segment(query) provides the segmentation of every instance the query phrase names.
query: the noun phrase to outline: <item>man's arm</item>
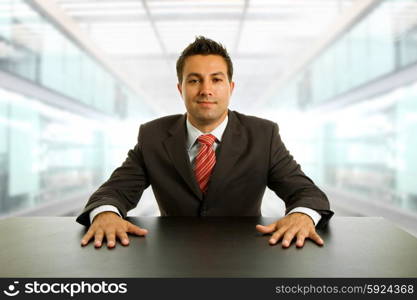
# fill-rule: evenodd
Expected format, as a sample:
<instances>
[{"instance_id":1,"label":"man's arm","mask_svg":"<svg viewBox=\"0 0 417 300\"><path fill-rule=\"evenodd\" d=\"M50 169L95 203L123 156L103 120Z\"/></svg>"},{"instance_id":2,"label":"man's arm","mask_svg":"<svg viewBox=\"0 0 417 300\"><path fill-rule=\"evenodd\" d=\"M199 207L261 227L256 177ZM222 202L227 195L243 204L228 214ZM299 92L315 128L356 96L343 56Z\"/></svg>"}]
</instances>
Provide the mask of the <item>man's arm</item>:
<instances>
[{"instance_id":1,"label":"man's arm","mask_svg":"<svg viewBox=\"0 0 417 300\"><path fill-rule=\"evenodd\" d=\"M126 232L144 235L145 231L123 219L127 216L127 212L136 206L144 190L149 186L149 182L143 158L141 140L142 135L140 130L138 143L134 148L128 152L128 156L121 166L114 171L110 177L96 192L92 194L86 206L83 211L77 219L77 222L90 227L88 231L82 240L82 245L87 245L90 239L95 238L95 245L100 247L103 237L106 237L108 246L112 248L115 244L115 237L117 237L122 241L127 240L127 243L121 242L127 246L128 242ZM115 212L101 212L93 217L93 223L90 224L90 213L95 209L104 205L110 205L116 208L121 215L121 217Z\"/></svg>"},{"instance_id":2,"label":"man's arm","mask_svg":"<svg viewBox=\"0 0 417 300\"><path fill-rule=\"evenodd\" d=\"M274 191L286 204L286 216L274 223L267 226L257 225L258 232L273 234L270 240L270 244L276 244L282 237L282 244L285 248L289 246L295 236L297 239L297 246L303 247L305 238L312 238L317 244L322 245L323 241L315 230L315 225L320 226L325 226L333 214L330 209L328 200L326 196L301 170L300 166L289 153L282 141L278 132L278 127L275 123L272 130L270 154L270 167L268 177L268 187ZM307 208L315 211L320 214L320 220L317 225L307 211L298 210L300 208Z\"/></svg>"}]
</instances>

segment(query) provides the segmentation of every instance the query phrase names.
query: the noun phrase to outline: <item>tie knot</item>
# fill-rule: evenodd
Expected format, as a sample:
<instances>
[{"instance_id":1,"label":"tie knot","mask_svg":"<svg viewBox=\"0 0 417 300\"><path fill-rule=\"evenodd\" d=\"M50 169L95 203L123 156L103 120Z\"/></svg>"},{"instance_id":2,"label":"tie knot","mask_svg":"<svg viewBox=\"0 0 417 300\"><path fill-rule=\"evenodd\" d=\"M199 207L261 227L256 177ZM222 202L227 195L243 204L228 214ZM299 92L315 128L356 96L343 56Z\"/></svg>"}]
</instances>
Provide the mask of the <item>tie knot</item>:
<instances>
[{"instance_id":1,"label":"tie knot","mask_svg":"<svg viewBox=\"0 0 417 300\"><path fill-rule=\"evenodd\" d=\"M213 135L211 134L207 134L205 135L201 135L198 137L198 141L201 143L211 147L215 141L216 139L217 138Z\"/></svg>"}]
</instances>

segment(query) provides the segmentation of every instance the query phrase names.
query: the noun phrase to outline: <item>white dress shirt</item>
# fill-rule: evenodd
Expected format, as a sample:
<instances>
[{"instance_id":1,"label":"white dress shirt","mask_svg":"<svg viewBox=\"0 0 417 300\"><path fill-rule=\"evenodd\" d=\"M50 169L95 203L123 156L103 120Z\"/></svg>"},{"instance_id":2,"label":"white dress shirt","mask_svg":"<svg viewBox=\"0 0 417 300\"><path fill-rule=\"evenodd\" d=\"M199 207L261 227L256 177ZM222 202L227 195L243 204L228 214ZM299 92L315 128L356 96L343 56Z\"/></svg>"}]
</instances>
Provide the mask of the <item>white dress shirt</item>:
<instances>
[{"instance_id":1,"label":"white dress shirt","mask_svg":"<svg viewBox=\"0 0 417 300\"><path fill-rule=\"evenodd\" d=\"M215 151L221 141L223 134L228 122L228 116L226 116L222 123L215 128L212 132L206 133L202 132L191 124L187 118L186 122L187 134L187 149L191 164L194 165L194 161L198 153L199 149L197 139L200 135L207 134L211 134L215 136L216 140L212 147ZM316 211L312 209L304 207L297 207L293 209L287 214L289 214L297 212L306 214L312 219L315 225L320 221L321 215ZM121 216L120 212L118 210L115 206L111 205L102 205L92 210L89 215L90 217L90 222L92 223L94 219L99 213L107 211L112 211Z\"/></svg>"}]
</instances>

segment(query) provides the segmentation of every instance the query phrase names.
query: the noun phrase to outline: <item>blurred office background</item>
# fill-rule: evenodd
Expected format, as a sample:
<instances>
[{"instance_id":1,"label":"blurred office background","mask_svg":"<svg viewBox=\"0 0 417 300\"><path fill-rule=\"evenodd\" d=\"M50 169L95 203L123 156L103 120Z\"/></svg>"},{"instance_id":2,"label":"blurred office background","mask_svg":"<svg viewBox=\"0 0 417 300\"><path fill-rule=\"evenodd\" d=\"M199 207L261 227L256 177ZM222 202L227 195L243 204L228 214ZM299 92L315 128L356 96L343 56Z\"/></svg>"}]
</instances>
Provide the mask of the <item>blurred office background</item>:
<instances>
[{"instance_id":1,"label":"blurred office background","mask_svg":"<svg viewBox=\"0 0 417 300\"><path fill-rule=\"evenodd\" d=\"M220 42L227 47L234 61L236 86L231 109L277 121L284 142L308 175L328 194L333 209L339 216L383 216L413 234L417 234L417 0L130 0L0 0L0 217L32 215L75 215L79 213L90 195L125 158L128 150L135 145L139 124L157 117L184 112L184 106L176 88L175 62L181 51L200 34ZM267 191L262 209L265 216L282 216L284 205L271 191ZM148 188L137 208L130 214L159 215L152 191Z\"/></svg>"}]
</instances>

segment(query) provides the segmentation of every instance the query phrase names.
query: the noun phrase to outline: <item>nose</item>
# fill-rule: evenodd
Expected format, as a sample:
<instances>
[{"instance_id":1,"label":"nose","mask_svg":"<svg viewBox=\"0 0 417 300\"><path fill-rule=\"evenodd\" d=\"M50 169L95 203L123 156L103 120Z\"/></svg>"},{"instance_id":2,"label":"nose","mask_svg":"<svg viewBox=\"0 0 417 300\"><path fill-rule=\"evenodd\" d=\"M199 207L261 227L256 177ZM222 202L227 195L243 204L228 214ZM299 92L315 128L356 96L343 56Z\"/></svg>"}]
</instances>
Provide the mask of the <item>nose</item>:
<instances>
[{"instance_id":1,"label":"nose","mask_svg":"<svg viewBox=\"0 0 417 300\"><path fill-rule=\"evenodd\" d=\"M204 80L202 84L200 86L200 96L207 96L205 97L213 96L212 87L212 86L209 80Z\"/></svg>"}]
</instances>

